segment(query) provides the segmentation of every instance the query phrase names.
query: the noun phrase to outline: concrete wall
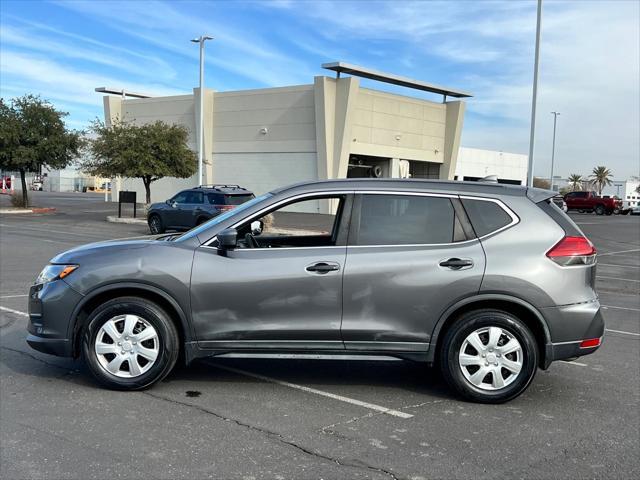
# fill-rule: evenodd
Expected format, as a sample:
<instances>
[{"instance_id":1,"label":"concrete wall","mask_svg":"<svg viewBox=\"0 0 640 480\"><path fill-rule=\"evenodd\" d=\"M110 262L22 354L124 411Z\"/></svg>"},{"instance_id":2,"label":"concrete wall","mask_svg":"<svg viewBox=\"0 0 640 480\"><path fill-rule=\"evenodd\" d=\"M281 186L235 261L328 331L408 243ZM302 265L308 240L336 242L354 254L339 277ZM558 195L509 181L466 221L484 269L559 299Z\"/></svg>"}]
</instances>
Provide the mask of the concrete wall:
<instances>
[{"instance_id":1,"label":"concrete wall","mask_svg":"<svg viewBox=\"0 0 640 480\"><path fill-rule=\"evenodd\" d=\"M497 175L499 179L504 179L520 181L522 185L526 184L527 163L528 155L478 149L474 148L460 147L455 172L458 180L463 180L463 177L484 177L488 175Z\"/></svg>"}]
</instances>

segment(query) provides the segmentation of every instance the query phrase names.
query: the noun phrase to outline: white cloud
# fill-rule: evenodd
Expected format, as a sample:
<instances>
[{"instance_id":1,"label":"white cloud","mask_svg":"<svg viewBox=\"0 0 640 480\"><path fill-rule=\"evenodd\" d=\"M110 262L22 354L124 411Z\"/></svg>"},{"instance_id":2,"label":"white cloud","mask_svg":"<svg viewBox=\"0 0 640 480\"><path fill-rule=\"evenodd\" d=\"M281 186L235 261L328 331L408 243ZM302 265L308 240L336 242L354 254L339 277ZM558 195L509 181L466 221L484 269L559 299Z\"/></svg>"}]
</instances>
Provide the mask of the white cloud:
<instances>
[{"instance_id":1,"label":"white cloud","mask_svg":"<svg viewBox=\"0 0 640 480\"><path fill-rule=\"evenodd\" d=\"M77 118L77 106L94 107L86 110L99 112L102 108L102 96L94 92L95 87L102 86L116 86L125 88L129 90L158 95L175 95L187 93L156 84L141 84L118 78L97 74L91 74L76 70L42 57L3 49L0 59L0 68L2 72L0 80L0 95L5 96L19 96L27 93L40 94L47 99L55 101L60 105L72 105Z\"/></svg>"}]
</instances>

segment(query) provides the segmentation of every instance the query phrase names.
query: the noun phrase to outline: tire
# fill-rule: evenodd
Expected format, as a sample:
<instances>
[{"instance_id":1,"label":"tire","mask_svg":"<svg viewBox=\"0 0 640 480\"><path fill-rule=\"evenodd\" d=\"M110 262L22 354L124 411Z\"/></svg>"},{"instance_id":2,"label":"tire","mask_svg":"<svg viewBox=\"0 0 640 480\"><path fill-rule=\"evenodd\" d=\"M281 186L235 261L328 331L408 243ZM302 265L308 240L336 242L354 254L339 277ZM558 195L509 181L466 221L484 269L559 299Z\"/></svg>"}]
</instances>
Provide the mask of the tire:
<instances>
[{"instance_id":1,"label":"tire","mask_svg":"<svg viewBox=\"0 0 640 480\"><path fill-rule=\"evenodd\" d=\"M161 234L165 232L165 228L162 221L161 217L157 214L151 214L148 219L148 223L151 234Z\"/></svg>"},{"instance_id":2,"label":"tire","mask_svg":"<svg viewBox=\"0 0 640 480\"><path fill-rule=\"evenodd\" d=\"M603 205L597 205L594 210L597 215L602 215L605 213L605 209Z\"/></svg>"},{"instance_id":3,"label":"tire","mask_svg":"<svg viewBox=\"0 0 640 480\"><path fill-rule=\"evenodd\" d=\"M440 352L440 367L444 379L455 392L467 400L482 403L503 403L516 397L526 390L536 374L538 362L538 350L534 336L526 325L516 317L504 311L484 309L465 313L453 323L444 336ZM496 328L500 330L495 349L490 346L492 342L490 332L497 332ZM500 349L510 344L520 349L501 355ZM480 350L474 348L470 342L474 332L480 341ZM468 362L464 367L461 362ZM501 383L496 375L502 378ZM486 373L482 376L482 368Z\"/></svg>"},{"instance_id":4,"label":"tire","mask_svg":"<svg viewBox=\"0 0 640 480\"><path fill-rule=\"evenodd\" d=\"M612 210L606 210L605 214L608 216L612 215L615 212Z\"/></svg>"},{"instance_id":5,"label":"tire","mask_svg":"<svg viewBox=\"0 0 640 480\"><path fill-rule=\"evenodd\" d=\"M622 213L620 209L618 208L614 208L613 212L612 213L616 215L620 215Z\"/></svg>"},{"instance_id":6,"label":"tire","mask_svg":"<svg viewBox=\"0 0 640 480\"><path fill-rule=\"evenodd\" d=\"M102 304L91 313L87 320L82 339L82 355L89 369L98 382L108 388L118 390L139 390L147 388L164 378L174 367L180 351L179 336L175 326L167 313L160 307L154 303L140 297L119 297ZM148 337L138 343L135 339ZM98 349L103 353L99 354Z\"/></svg>"}]
</instances>

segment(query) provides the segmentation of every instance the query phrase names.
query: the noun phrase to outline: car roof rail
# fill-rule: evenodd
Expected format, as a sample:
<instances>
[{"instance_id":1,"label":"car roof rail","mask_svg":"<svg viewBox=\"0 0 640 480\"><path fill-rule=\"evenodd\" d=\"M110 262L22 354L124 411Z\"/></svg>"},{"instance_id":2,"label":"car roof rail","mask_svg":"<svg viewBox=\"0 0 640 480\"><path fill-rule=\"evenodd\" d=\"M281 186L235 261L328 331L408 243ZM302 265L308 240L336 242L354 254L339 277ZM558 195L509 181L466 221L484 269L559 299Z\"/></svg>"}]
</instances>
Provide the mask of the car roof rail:
<instances>
[{"instance_id":1,"label":"car roof rail","mask_svg":"<svg viewBox=\"0 0 640 480\"><path fill-rule=\"evenodd\" d=\"M245 190L244 188L234 184L211 184L207 185L201 185L195 188L221 189L223 188L232 189L236 189Z\"/></svg>"}]
</instances>

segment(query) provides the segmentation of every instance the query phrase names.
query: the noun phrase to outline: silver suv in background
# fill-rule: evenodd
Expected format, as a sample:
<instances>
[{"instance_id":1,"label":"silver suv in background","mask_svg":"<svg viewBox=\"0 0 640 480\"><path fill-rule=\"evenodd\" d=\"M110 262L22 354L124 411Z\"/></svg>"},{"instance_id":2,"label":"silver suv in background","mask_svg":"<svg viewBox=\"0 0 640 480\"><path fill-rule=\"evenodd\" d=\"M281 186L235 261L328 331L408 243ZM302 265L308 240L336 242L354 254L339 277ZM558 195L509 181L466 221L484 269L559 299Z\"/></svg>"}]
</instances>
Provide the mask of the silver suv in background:
<instances>
[{"instance_id":1,"label":"silver suv in background","mask_svg":"<svg viewBox=\"0 0 640 480\"><path fill-rule=\"evenodd\" d=\"M34 348L52 354L84 358L94 376L108 388L135 390L149 387L170 373L180 353L187 363L198 358L284 353L301 354L390 356L438 366L452 389L466 399L490 403L506 402L523 392L531 383L538 368L547 369L552 361L593 353L600 345L605 329L595 289L596 250L577 226L551 200L555 192L507 185L470 182L353 179L304 183L276 190L249 201L171 240L115 241L86 245L60 254L42 271L30 292L28 343Z\"/></svg>"}]
</instances>

